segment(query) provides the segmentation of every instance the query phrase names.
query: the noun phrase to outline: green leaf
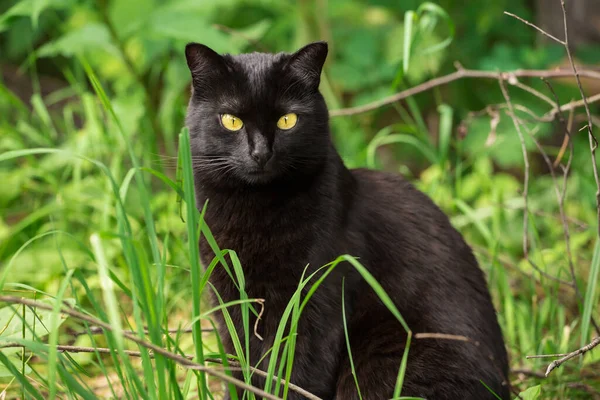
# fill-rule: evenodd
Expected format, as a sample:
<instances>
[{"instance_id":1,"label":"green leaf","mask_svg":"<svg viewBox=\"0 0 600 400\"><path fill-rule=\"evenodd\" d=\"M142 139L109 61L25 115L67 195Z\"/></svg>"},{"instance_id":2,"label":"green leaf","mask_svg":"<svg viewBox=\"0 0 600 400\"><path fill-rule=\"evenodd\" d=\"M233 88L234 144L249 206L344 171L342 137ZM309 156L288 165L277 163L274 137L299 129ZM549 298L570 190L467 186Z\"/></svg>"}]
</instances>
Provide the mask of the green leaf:
<instances>
[{"instance_id":1,"label":"green leaf","mask_svg":"<svg viewBox=\"0 0 600 400\"><path fill-rule=\"evenodd\" d=\"M431 32L437 23L438 18L446 22L449 32L448 36L445 39L438 43L430 46L423 50L422 49L422 54L427 54L442 50L450 45L455 35L455 26L449 14L442 8L436 4L427 2L420 5L417 11L420 21L428 21L427 28L423 29L423 25L421 25L422 29L429 33ZM427 18L428 14L432 14L433 18Z\"/></svg>"},{"instance_id":2,"label":"green leaf","mask_svg":"<svg viewBox=\"0 0 600 400\"><path fill-rule=\"evenodd\" d=\"M541 394L541 385L538 385L531 387L520 393L518 398L522 399L523 400L536 400L540 398Z\"/></svg>"},{"instance_id":3,"label":"green leaf","mask_svg":"<svg viewBox=\"0 0 600 400\"><path fill-rule=\"evenodd\" d=\"M2 349L2 352L6 355L8 360L17 370L21 371L25 375L32 373L32 369L26 364L23 372L22 369L21 360L14 357L13 358L13 354L18 352L20 357L21 348L14 348L10 348ZM9 368L5 365L0 363L0 378L9 377L13 377L13 374Z\"/></svg>"},{"instance_id":4,"label":"green leaf","mask_svg":"<svg viewBox=\"0 0 600 400\"><path fill-rule=\"evenodd\" d=\"M588 285L585 293L584 306L582 318L581 336L580 345L583 346L587 344L589 340L588 336L592 314L598 303L594 301L596 297L596 292L600 275L600 238L597 238L595 244L591 266L588 281Z\"/></svg>"},{"instance_id":5,"label":"green leaf","mask_svg":"<svg viewBox=\"0 0 600 400\"><path fill-rule=\"evenodd\" d=\"M156 6L154 0L129 0L125 1L111 1L109 7L108 13L111 21L119 37L123 38L136 33L136 32L152 13Z\"/></svg>"},{"instance_id":6,"label":"green leaf","mask_svg":"<svg viewBox=\"0 0 600 400\"><path fill-rule=\"evenodd\" d=\"M367 151L369 165L374 166L375 162L375 155L376 149L380 146L396 143L400 143L410 145L413 147L426 157L431 163L435 163L437 160L436 154L430 149L428 145L414 136L406 134L390 134L390 135L374 138L369 144Z\"/></svg>"},{"instance_id":7,"label":"green leaf","mask_svg":"<svg viewBox=\"0 0 600 400\"><path fill-rule=\"evenodd\" d=\"M201 40L203 44L208 46L220 53L238 52L239 48L231 41L229 36L218 30L200 14L181 10L165 9L163 8L161 12L155 12L149 19L147 30L148 35L157 39L173 39L185 42Z\"/></svg>"},{"instance_id":8,"label":"green leaf","mask_svg":"<svg viewBox=\"0 0 600 400\"><path fill-rule=\"evenodd\" d=\"M37 29L39 17L43 11L50 8L55 9L59 9L68 7L72 4L70 0L20 0L12 7L0 16L0 33L8 29L10 24L7 22L14 17L24 17L22 16L30 17L34 29Z\"/></svg>"},{"instance_id":9,"label":"green leaf","mask_svg":"<svg viewBox=\"0 0 600 400\"><path fill-rule=\"evenodd\" d=\"M37 309L33 310L26 306L24 313L25 325L23 322L23 314L21 306L7 306L0 309L0 338L5 339L16 338L30 340L38 339L49 334L50 322L52 311ZM57 322L56 327L60 326L66 318L62 313ZM38 301L51 305L55 304L53 300L44 299ZM68 299L64 301L68 301L74 303L74 299Z\"/></svg>"},{"instance_id":10,"label":"green leaf","mask_svg":"<svg viewBox=\"0 0 600 400\"><path fill-rule=\"evenodd\" d=\"M119 52L111 41L110 34L106 26L96 23L91 23L85 25L79 29L68 32L56 40L48 43L40 48L36 54L40 57L50 57L60 55L67 57L78 55L88 52L96 51L100 50L107 51L115 55L119 55Z\"/></svg>"},{"instance_id":11,"label":"green leaf","mask_svg":"<svg viewBox=\"0 0 600 400\"><path fill-rule=\"evenodd\" d=\"M416 17L415 11L409 11L405 13L404 26L404 36L403 59L403 71L405 75L408 71L410 63L411 48L413 37L413 23Z\"/></svg>"},{"instance_id":12,"label":"green leaf","mask_svg":"<svg viewBox=\"0 0 600 400\"><path fill-rule=\"evenodd\" d=\"M439 151L438 149L439 161L440 166L444 171L446 161L449 157L449 151L450 143L452 132L453 110L451 107L446 104L442 104L438 107L438 111L440 115L439 132Z\"/></svg>"},{"instance_id":13,"label":"green leaf","mask_svg":"<svg viewBox=\"0 0 600 400\"><path fill-rule=\"evenodd\" d=\"M12 376L16 377L26 391L27 390L31 395L31 396L37 400L42 400L44 399L37 389L31 384L19 370L8 358L3 352L0 352L0 361L10 372Z\"/></svg>"}]
</instances>

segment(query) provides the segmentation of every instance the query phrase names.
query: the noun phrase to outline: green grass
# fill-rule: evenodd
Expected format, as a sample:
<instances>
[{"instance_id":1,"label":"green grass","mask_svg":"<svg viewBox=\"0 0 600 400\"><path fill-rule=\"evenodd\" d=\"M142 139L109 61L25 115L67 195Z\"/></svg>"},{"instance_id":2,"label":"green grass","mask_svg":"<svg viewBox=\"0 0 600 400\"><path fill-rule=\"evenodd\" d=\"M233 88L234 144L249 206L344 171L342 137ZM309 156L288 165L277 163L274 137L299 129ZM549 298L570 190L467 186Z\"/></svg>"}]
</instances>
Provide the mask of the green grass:
<instances>
[{"instance_id":1,"label":"green grass","mask_svg":"<svg viewBox=\"0 0 600 400\"><path fill-rule=\"evenodd\" d=\"M457 33L498 29L501 19L496 13L486 16L493 29L454 17L465 11L424 3L415 10L332 0L328 12L319 12L313 1L291 6L280 2L257 2L250 8L236 1L221 6L165 3L154 30L146 31L154 11L132 13L123 2L107 2L109 20L105 22L102 10L76 0L73 10L40 2L41 9L26 8L0 22L0 54L29 35L39 52L27 55L32 91L24 101L8 89L10 82L0 84L0 295L39 300L40 308L5 302L0 307L0 344L22 345L0 351L0 394L12 398L220 399L226 390L237 400L231 373L225 366L240 368L246 385L255 373L246 346L254 332L249 315L260 313L261 301L247 296L243 269L235 249L220 249L203 217L209 202L198 212L195 204L188 131L182 128L189 78L181 50L185 41L203 39L224 53L250 50L257 39L274 50L291 50L296 44L332 34L332 54L322 79L322 91L331 109L362 104L451 70L455 57L473 65L504 65L512 55L489 55L484 35L477 32L470 41ZM489 115L474 118L464 140L455 133L468 112L502 101L500 88L475 80L409 98L406 102L362 115L331 119L335 142L348 165L400 171L437 202L471 244L485 272L511 358L511 381L524 398L583 399L600 390L600 348L572 360L543 380L530 372L543 373L551 359L527 359L526 355L564 353L588 343L596 333L590 321L598 315L600 262L593 183L587 137L574 137L575 150L565 200L574 264L583 299L579 302L572 289L538 274L523 256L522 158L518 137L508 117L503 113L492 142ZM408 339L393 398L401 398L412 334L386 293L356 259L344 254L309 276L303 276L281 319L266 370L265 391L280 398L289 395L298 324L304 309L325 278L341 261L352 264L407 331ZM570 280L563 230L550 176L542 166L534 164L528 192L530 259L549 274ZM531 37L520 48L519 67L547 68L554 60L548 47L535 48ZM224 303L208 280L215 268L225 268L239 288L240 300ZM64 77L65 87L42 95L39 66L44 63ZM211 317L222 312L234 345L234 354L226 355ZM539 101L511 87L512 100L543 114ZM201 265L197 243L203 236L217 256L207 265ZM565 102L579 95L574 87L556 85L558 96ZM229 312L239 306L244 320L240 335L235 331ZM57 343L103 350L88 352L58 352ZM552 124L527 123L543 139L552 133ZM87 318L63 315L60 311L65 304ZM558 152L558 146L541 141L552 159ZM233 26L240 34L221 32L214 24ZM102 33L81 30L93 22ZM346 326L346 351L353 357ZM26 61L8 52L11 63ZM533 161L537 148L526 143ZM226 21L228 15L239 15L240 21ZM259 394L247 393L244 399L261 398ZM476 10L478 20L490 10ZM138 0L141 11L150 0ZM96 324L111 327L98 333ZM544 85L527 81L542 92ZM207 302L212 294L218 304Z\"/></svg>"}]
</instances>

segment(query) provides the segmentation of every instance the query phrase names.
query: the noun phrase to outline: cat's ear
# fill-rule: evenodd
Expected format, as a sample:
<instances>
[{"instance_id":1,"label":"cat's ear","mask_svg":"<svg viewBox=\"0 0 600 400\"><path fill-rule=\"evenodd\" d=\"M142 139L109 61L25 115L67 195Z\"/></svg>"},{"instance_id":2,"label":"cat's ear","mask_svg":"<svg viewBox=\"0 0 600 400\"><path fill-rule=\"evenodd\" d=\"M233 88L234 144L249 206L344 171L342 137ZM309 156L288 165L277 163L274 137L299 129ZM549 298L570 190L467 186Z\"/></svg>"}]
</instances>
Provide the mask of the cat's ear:
<instances>
[{"instance_id":1,"label":"cat's ear","mask_svg":"<svg viewBox=\"0 0 600 400\"><path fill-rule=\"evenodd\" d=\"M227 70L227 66L223 57L210 48L204 45L196 43L190 43L186 45L185 52L188 67L192 75L194 85L200 85L204 82L206 82L217 75Z\"/></svg>"},{"instance_id":2,"label":"cat's ear","mask_svg":"<svg viewBox=\"0 0 600 400\"><path fill-rule=\"evenodd\" d=\"M308 85L317 89L319 85L321 72L327 56L328 50L327 42L321 41L309 44L303 47L291 55L287 65L290 69L299 78L307 83Z\"/></svg>"}]
</instances>

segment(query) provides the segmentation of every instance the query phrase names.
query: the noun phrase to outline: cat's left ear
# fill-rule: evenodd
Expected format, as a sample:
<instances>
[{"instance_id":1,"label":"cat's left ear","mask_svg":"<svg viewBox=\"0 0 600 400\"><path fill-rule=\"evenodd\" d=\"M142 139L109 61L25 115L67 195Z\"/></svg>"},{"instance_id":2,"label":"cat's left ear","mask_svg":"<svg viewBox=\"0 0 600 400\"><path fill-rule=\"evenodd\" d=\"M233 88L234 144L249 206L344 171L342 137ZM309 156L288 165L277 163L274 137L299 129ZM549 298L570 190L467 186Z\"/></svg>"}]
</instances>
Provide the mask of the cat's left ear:
<instances>
[{"instance_id":1,"label":"cat's left ear","mask_svg":"<svg viewBox=\"0 0 600 400\"><path fill-rule=\"evenodd\" d=\"M327 42L321 41L309 44L303 47L291 55L287 65L297 76L299 78L315 89L318 89L321 72L327 56L328 50Z\"/></svg>"},{"instance_id":2,"label":"cat's left ear","mask_svg":"<svg viewBox=\"0 0 600 400\"><path fill-rule=\"evenodd\" d=\"M194 86L198 89L210 89L204 86L210 86L210 81L227 70L227 66L223 57L210 48L204 45L196 43L188 43L185 49L186 60L193 79Z\"/></svg>"}]
</instances>

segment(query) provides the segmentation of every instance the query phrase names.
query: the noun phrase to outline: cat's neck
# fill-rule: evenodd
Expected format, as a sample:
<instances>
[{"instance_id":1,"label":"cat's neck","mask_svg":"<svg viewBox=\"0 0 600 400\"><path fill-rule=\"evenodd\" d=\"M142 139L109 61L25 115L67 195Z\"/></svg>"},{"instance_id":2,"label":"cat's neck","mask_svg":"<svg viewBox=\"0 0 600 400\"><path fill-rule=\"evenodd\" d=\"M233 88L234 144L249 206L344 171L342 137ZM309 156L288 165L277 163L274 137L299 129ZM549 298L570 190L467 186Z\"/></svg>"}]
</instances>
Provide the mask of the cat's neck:
<instances>
[{"instance_id":1,"label":"cat's neck","mask_svg":"<svg viewBox=\"0 0 600 400\"><path fill-rule=\"evenodd\" d=\"M211 229L221 231L249 231L265 228L293 226L316 219L322 219L324 215L328 214L334 217L343 211L343 203L351 197L353 178L336 151L332 148L327 160L320 169L313 174L286 180L270 185L254 187L220 188L204 184L199 178L196 182L196 195L199 208L208 200L206 220Z\"/></svg>"}]
</instances>

